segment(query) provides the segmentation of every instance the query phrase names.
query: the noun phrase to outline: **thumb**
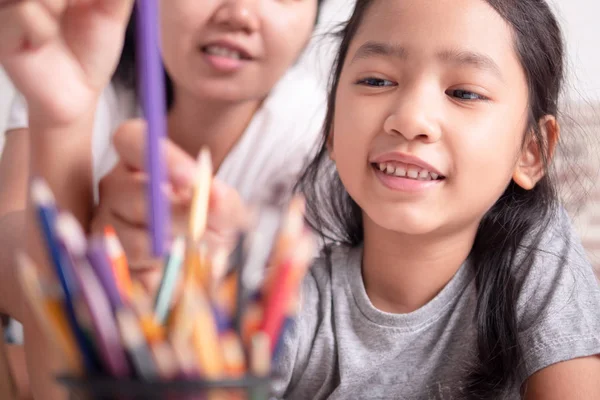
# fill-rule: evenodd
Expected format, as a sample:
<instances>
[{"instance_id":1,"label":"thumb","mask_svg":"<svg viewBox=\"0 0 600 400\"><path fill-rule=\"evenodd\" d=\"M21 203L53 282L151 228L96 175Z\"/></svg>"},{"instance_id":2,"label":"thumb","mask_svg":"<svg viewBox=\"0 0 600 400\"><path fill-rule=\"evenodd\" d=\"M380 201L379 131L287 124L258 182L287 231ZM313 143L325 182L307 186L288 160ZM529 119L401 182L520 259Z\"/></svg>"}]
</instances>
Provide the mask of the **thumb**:
<instances>
[{"instance_id":1,"label":"thumb","mask_svg":"<svg viewBox=\"0 0 600 400\"><path fill-rule=\"evenodd\" d=\"M132 119L122 124L118 129L114 136L113 141L115 148L121 160L127 168L134 170L147 171L147 167L148 161L146 157L147 145L147 125L145 121L141 119ZM184 151L166 138L161 144L161 149L166 171L167 178L172 185L179 189L188 189L193 186L195 173L195 161Z\"/></svg>"}]
</instances>

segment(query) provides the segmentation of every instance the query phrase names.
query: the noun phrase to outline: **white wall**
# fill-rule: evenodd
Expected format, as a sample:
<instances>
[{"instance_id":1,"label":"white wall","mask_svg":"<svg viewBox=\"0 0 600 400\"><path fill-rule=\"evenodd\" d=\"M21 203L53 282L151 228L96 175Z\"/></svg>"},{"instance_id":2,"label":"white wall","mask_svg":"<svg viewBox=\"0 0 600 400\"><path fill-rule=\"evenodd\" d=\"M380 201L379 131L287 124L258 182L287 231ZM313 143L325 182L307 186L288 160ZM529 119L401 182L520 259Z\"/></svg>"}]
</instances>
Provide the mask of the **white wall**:
<instances>
[{"instance_id":1,"label":"white wall","mask_svg":"<svg viewBox=\"0 0 600 400\"><path fill-rule=\"evenodd\" d=\"M600 13L600 3L593 0L551 0L557 11L557 15L561 23L566 37L569 62L568 66L569 78L568 96L572 101L600 102L600 25L597 20Z\"/></svg>"}]
</instances>

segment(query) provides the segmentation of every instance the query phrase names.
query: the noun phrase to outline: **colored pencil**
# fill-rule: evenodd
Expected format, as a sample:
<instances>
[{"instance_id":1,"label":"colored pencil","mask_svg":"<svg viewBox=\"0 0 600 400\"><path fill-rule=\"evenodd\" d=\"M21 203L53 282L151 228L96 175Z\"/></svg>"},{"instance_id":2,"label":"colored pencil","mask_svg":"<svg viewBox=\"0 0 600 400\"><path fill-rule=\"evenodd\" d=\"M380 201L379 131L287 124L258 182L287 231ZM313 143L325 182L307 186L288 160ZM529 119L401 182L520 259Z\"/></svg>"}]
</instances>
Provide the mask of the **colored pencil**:
<instances>
[{"instance_id":1,"label":"colored pencil","mask_svg":"<svg viewBox=\"0 0 600 400\"><path fill-rule=\"evenodd\" d=\"M34 178L31 184L31 193L32 201L36 207L41 230L52 265L64 294L65 309L67 320L74 334L78 346L82 354L86 370L92 372L97 370L99 364L92 345L77 321L75 305L75 294L78 288L74 276L73 266L66 250L56 235L55 226L58 213L55 202L54 196L45 181L40 178Z\"/></svg>"},{"instance_id":2,"label":"colored pencil","mask_svg":"<svg viewBox=\"0 0 600 400\"><path fill-rule=\"evenodd\" d=\"M56 275L63 290L67 301L71 301L75 289L74 284L73 271L69 269L69 266L61 253L55 232L55 224L58 213L56 206L54 197L49 187L42 179L36 178L31 185L31 192L32 200L37 210L41 230L44 237L47 250Z\"/></svg>"},{"instance_id":3,"label":"colored pencil","mask_svg":"<svg viewBox=\"0 0 600 400\"><path fill-rule=\"evenodd\" d=\"M106 251L106 247L103 238L99 237L93 237L89 240L86 254L87 258L104 290L107 295L113 309L118 309L124 305L111 262Z\"/></svg>"},{"instance_id":4,"label":"colored pencil","mask_svg":"<svg viewBox=\"0 0 600 400\"><path fill-rule=\"evenodd\" d=\"M117 377L127 377L130 373L130 369L121 343L118 329L112 313L112 308L107 296L96 275L88 263L81 262L74 270L81 291L82 297L88 309L91 318L95 333L96 342L101 360L112 376ZM61 235L72 238L76 236L73 232L68 231L69 226L66 224L61 224Z\"/></svg>"},{"instance_id":5,"label":"colored pencil","mask_svg":"<svg viewBox=\"0 0 600 400\"><path fill-rule=\"evenodd\" d=\"M251 370L254 375L260 377L269 375L271 369L270 344L269 336L264 332L258 332L251 337Z\"/></svg>"},{"instance_id":6,"label":"colored pencil","mask_svg":"<svg viewBox=\"0 0 600 400\"><path fill-rule=\"evenodd\" d=\"M81 375L84 371L83 360L80 354L77 350L76 342L68 323L67 318L63 310L63 304L62 293L56 293L52 295L44 294L38 271L32 260L24 253L18 252L16 256L18 267L18 275L24 295L27 299L31 310L35 318L39 323L45 336L58 346L60 351L65 358L70 372L76 375Z\"/></svg>"},{"instance_id":7,"label":"colored pencil","mask_svg":"<svg viewBox=\"0 0 600 400\"><path fill-rule=\"evenodd\" d=\"M152 354L148 345L144 338L144 335L133 310L124 307L115 311L115 314L121 340L134 366L137 376L142 379L147 381L155 379L160 375L153 358Z\"/></svg>"},{"instance_id":8,"label":"colored pencil","mask_svg":"<svg viewBox=\"0 0 600 400\"><path fill-rule=\"evenodd\" d=\"M159 48L159 12L158 0L137 0L137 14L138 74L141 78L140 95L142 105L148 126L147 151L147 171L149 175L149 217L152 249L154 257L162 257L164 253L164 247L169 229L170 212L166 197L162 191L162 186L166 179L166 173L161 146L161 142L166 136L166 109L165 80Z\"/></svg>"},{"instance_id":9,"label":"colored pencil","mask_svg":"<svg viewBox=\"0 0 600 400\"><path fill-rule=\"evenodd\" d=\"M123 248L113 227L107 226L104 231L105 235L105 243L107 252L111 262L116 280L122 299L126 302L130 301L132 294L132 284L126 255Z\"/></svg>"},{"instance_id":10,"label":"colored pencil","mask_svg":"<svg viewBox=\"0 0 600 400\"><path fill-rule=\"evenodd\" d=\"M209 207L210 191L212 180L212 175L213 171L210 151L207 147L203 147L200 151L197 158L196 177L194 184L194 188L191 208L189 232L191 240L198 243L206 228L208 208Z\"/></svg>"},{"instance_id":11,"label":"colored pencil","mask_svg":"<svg viewBox=\"0 0 600 400\"><path fill-rule=\"evenodd\" d=\"M214 317L210 306L205 294L202 289L198 287L193 297L197 307L194 319L192 342L203 376L209 379L219 379L223 377L225 372L225 367L223 357L222 348L219 341L219 337Z\"/></svg>"},{"instance_id":12,"label":"colored pencil","mask_svg":"<svg viewBox=\"0 0 600 400\"><path fill-rule=\"evenodd\" d=\"M185 251L185 237L178 237L175 240L165 268L163 274L157 295L154 307L155 318L158 323L163 325L166 323L169 311L171 307L172 300L178 280L180 276L181 268L183 264Z\"/></svg>"}]
</instances>

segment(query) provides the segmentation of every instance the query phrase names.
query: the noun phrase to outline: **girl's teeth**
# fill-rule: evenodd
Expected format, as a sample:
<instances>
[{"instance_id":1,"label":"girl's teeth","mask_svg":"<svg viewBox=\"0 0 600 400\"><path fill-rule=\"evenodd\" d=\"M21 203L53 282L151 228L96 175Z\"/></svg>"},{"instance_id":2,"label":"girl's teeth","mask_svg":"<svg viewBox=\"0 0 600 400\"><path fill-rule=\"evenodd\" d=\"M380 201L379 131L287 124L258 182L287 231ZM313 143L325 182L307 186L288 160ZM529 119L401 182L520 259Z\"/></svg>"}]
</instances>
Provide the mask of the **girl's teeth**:
<instances>
[{"instance_id":1,"label":"girl's teeth","mask_svg":"<svg viewBox=\"0 0 600 400\"><path fill-rule=\"evenodd\" d=\"M395 171L394 175L400 177L405 177L406 175L406 168L405 168L401 166L397 166L395 169Z\"/></svg>"},{"instance_id":2,"label":"girl's teeth","mask_svg":"<svg viewBox=\"0 0 600 400\"><path fill-rule=\"evenodd\" d=\"M411 166L408 170L407 175L408 177L413 179L417 179L419 176L420 171L419 170L412 167Z\"/></svg>"},{"instance_id":3,"label":"girl's teeth","mask_svg":"<svg viewBox=\"0 0 600 400\"><path fill-rule=\"evenodd\" d=\"M380 163L376 166L380 171L389 175L400 177L406 177L412 179L423 180L427 181L432 180L437 180L439 177L439 175L435 173L431 173L428 171L415 166L397 165L390 163Z\"/></svg>"}]
</instances>

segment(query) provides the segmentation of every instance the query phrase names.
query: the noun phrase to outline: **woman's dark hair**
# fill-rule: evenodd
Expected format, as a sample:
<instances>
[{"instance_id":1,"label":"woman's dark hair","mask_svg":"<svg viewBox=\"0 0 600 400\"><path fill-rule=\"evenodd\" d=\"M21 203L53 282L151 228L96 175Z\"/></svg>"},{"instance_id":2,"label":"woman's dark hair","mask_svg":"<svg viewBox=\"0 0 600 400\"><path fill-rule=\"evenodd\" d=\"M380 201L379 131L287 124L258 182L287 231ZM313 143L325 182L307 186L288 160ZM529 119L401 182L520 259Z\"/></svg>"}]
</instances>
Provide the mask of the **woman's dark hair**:
<instances>
[{"instance_id":1,"label":"woman's dark hair","mask_svg":"<svg viewBox=\"0 0 600 400\"><path fill-rule=\"evenodd\" d=\"M112 81L129 89L135 89L137 83L136 54L136 14L134 9L130 18L127 28L125 36L124 44L119 62ZM171 107L173 100L173 87L172 82L165 70L165 74L166 94L167 108ZM322 4L327 0L317 0L317 14L315 24L318 22Z\"/></svg>"},{"instance_id":2,"label":"woman's dark hair","mask_svg":"<svg viewBox=\"0 0 600 400\"><path fill-rule=\"evenodd\" d=\"M514 47L526 76L529 90L529 112L527 133L523 140L533 137L541 147L546 174L532 190L523 190L513 180L481 221L469 258L475 269L477 297L477 305L475 314L477 330L477 361L470 369L465 389L466 398L487 399L509 397L510 390L520 383L522 363L522 350L519 343L516 307L519 286L515 276L517 270L529 267L533 261L536 249L557 205L557 193L548 165L546 140L539 128L538 122L546 115L557 115L557 106L564 76L563 39L559 25L545 0L485 0L513 27ZM323 239L352 247L360 246L363 241L362 211L346 191L328 154L327 139L333 128L336 94L340 77L351 43L369 8L376 0L358 0L352 16L339 32L341 41L332 76L321 145L315 157L304 171L296 188L305 194L307 201L307 221Z\"/></svg>"}]
</instances>

